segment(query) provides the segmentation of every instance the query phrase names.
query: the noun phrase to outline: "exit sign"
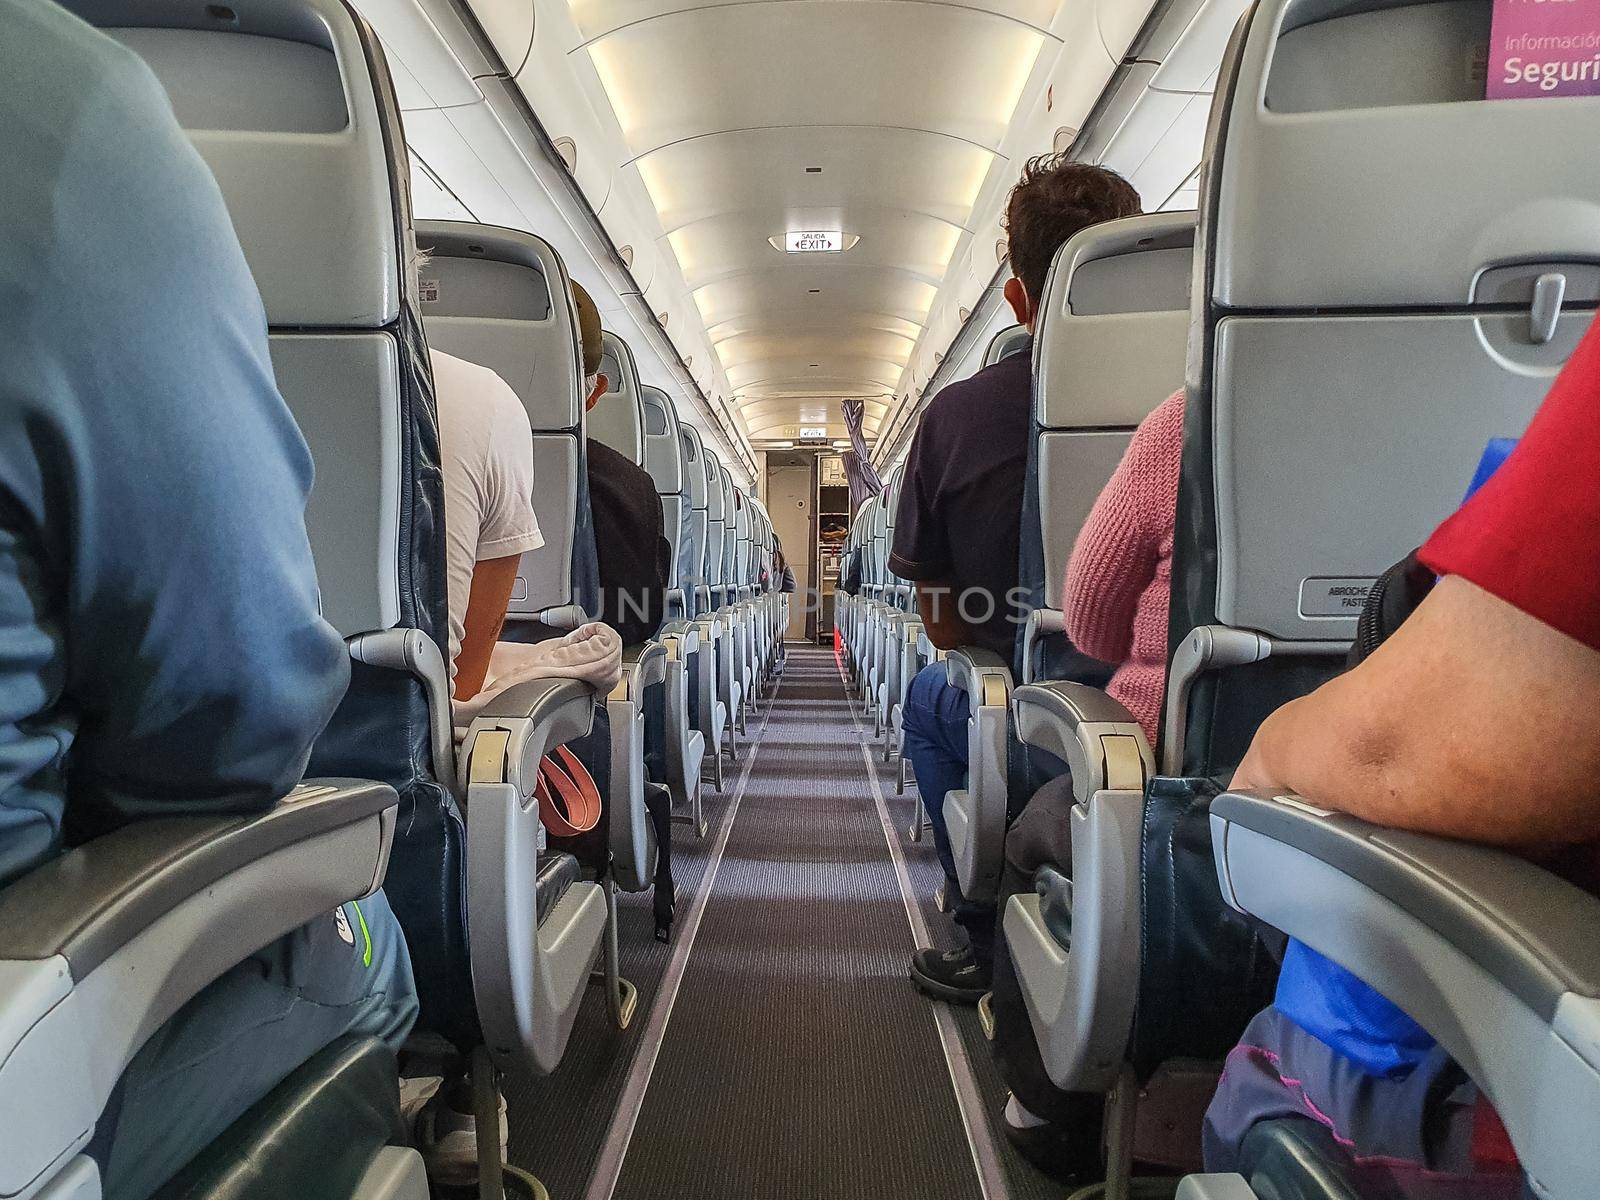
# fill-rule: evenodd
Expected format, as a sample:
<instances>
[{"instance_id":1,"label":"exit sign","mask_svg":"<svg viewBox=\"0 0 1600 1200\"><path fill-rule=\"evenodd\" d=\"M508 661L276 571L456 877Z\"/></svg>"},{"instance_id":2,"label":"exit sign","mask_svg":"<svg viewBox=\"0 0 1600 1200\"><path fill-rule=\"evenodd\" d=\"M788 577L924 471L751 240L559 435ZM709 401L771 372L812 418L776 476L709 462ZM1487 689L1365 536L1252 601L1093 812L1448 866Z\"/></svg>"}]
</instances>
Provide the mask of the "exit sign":
<instances>
[{"instance_id":1,"label":"exit sign","mask_svg":"<svg viewBox=\"0 0 1600 1200\"><path fill-rule=\"evenodd\" d=\"M840 252L844 247L844 234L838 230L787 231L784 247L787 253Z\"/></svg>"},{"instance_id":2,"label":"exit sign","mask_svg":"<svg viewBox=\"0 0 1600 1200\"><path fill-rule=\"evenodd\" d=\"M829 437L827 427L800 426L798 436L800 440L825 440Z\"/></svg>"}]
</instances>

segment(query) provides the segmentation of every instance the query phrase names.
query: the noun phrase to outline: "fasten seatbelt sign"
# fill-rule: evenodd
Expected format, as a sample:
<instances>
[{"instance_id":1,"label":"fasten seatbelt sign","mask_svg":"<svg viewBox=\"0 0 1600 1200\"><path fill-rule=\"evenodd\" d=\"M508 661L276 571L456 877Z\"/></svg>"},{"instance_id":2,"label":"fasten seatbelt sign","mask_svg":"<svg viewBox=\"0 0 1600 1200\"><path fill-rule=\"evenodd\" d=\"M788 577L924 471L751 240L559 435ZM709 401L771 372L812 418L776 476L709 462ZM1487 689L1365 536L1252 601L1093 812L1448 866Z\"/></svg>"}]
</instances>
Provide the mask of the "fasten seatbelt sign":
<instances>
[{"instance_id":1,"label":"fasten seatbelt sign","mask_svg":"<svg viewBox=\"0 0 1600 1200\"><path fill-rule=\"evenodd\" d=\"M1600 0L1495 0L1492 19L1486 99L1536 98L1600 94Z\"/></svg>"}]
</instances>

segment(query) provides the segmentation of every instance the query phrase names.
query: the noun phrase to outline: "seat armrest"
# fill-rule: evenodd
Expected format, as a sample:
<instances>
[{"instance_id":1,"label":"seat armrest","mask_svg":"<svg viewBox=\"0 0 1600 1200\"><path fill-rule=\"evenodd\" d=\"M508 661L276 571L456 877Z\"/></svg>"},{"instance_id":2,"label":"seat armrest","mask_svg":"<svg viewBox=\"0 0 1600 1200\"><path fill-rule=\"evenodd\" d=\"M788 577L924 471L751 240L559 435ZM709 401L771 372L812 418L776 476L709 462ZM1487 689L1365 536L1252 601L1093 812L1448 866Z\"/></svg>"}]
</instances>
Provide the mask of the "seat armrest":
<instances>
[{"instance_id":1,"label":"seat armrest","mask_svg":"<svg viewBox=\"0 0 1600 1200\"><path fill-rule=\"evenodd\" d=\"M1016 737L1026 745L1049 752L1070 765L1076 802L1081 805L1101 790L1143 792L1147 781L1155 772L1154 759L1142 729L1125 707L1102 690L1067 681L1052 681L1021 686L1011 695Z\"/></svg>"},{"instance_id":2,"label":"seat armrest","mask_svg":"<svg viewBox=\"0 0 1600 1200\"><path fill-rule=\"evenodd\" d=\"M1349 969L1408 1012L1457 1059L1494 1103L1539 1194L1554 1200L1594 1195L1600 1171L1587 1149L1600 1096L1600 900L1521 858L1491 848L1384 828L1310 806L1296 796L1264 792L1226 793L1212 803L1213 844L1223 896L1232 906L1275 926Z\"/></svg>"},{"instance_id":3,"label":"seat armrest","mask_svg":"<svg viewBox=\"0 0 1600 1200\"><path fill-rule=\"evenodd\" d=\"M266 945L348 901L370 895L383 882L398 805L393 788L365 781L310 780L261 815L179 817L136 823L53 859L0 891L0 1196L28 1196L87 1141L119 1077L146 1038L204 987Z\"/></svg>"},{"instance_id":4,"label":"seat armrest","mask_svg":"<svg viewBox=\"0 0 1600 1200\"><path fill-rule=\"evenodd\" d=\"M648 687L665 682L668 649L660 640L652 640L637 645L625 647L622 652L622 679L612 693L612 698L626 698L640 703L644 692Z\"/></svg>"},{"instance_id":5,"label":"seat armrest","mask_svg":"<svg viewBox=\"0 0 1600 1200\"><path fill-rule=\"evenodd\" d=\"M967 725L968 755L966 788L949 792L943 799L946 822L962 895L981 901L992 900L998 893L1004 862L1004 847L1008 814L1007 754L1011 672L999 655L972 646L951 651L946 661L948 683L968 693L970 709Z\"/></svg>"},{"instance_id":6,"label":"seat armrest","mask_svg":"<svg viewBox=\"0 0 1600 1200\"><path fill-rule=\"evenodd\" d=\"M461 754L466 792L468 929L473 987L479 1018L490 1052L503 1070L547 1074L560 1063L588 970L598 952L605 905L594 885L575 885L542 927L537 913L537 879L542 832L535 790L540 760L550 750L590 731L596 693L586 684L571 679L539 679L517 684L496 696L470 725Z\"/></svg>"},{"instance_id":7,"label":"seat armrest","mask_svg":"<svg viewBox=\"0 0 1600 1200\"><path fill-rule=\"evenodd\" d=\"M429 710L430 740L435 777L450 787L457 778L449 670L436 643L419 629L390 629L358 635L346 641L352 659L374 666L409 674L422 685Z\"/></svg>"},{"instance_id":8,"label":"seat armrest","mask_svg":"<svg viewBox=\"0 0 1600 1200\"><path fill-rule=\"evenodd\" d=\"M473 755L487 751L490 742L478 747L478 734L488 731L505 732L513 729L519 736L505 743L505 768L503 780L533 796L540 759L549 749L586 734L592 724L595 689L582 681L555 677L522 681L498 693L481 709L469 727L462 746L461 765L463 793L473 773ZM534 726L546 731L543 737L533 737ZM544 743L535 755L529 754L538 742Z\"/></svg>"},{"instance_id":9,"label":"seat armrest","mask_svg":"<svg viewBox=\"0 0 1600 1200\"><path fill-rule=\"evenodd\" d=\"M1054 609L1039 608L1029 611L1024 628L1022 658L1023 684L1033 683L1033 666L1037 641L1041 636L1065 633L1064 613Z\"/></svg>"},{"instance_id":10,"label":"seat armrest","mask_svg":"<svg viewBox=\"0 0 1600 1200\"><path fill-rule=\"evenodd\" d=\"M1012 687L1012 677L1010 667L1001 656L991 651L972 646L964 646L949 652L945 659L947 666L947 678L950 685L966 692L973 709L985 705L1007 705Z\"/></svg>"}]
</instances>

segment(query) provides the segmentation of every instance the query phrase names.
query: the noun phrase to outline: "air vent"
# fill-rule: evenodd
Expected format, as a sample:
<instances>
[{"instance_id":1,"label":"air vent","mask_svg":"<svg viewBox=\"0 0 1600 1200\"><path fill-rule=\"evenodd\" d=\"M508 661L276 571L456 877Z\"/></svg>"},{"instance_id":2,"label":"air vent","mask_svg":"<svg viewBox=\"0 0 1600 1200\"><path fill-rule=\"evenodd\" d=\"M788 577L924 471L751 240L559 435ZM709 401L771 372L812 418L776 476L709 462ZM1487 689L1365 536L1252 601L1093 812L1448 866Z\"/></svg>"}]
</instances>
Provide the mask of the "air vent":
<instances>
[{"instance_id":1,"label":"air vent","mask_svg":"<svg viewBox=\"0 0 1600 1200\"><path fill-rule=\"evenodd\" d=\"M972 310L967 307L963 306L958 308L958 315L960 322L964 324L970 319Z\"/></svg>"},{"instance_id":2,"label":"air vent","mask_svg":"<svg viewBox=\"0 0 1600 1200\"><path fill-rule=\"evenodd\" d=\"M693 355L685 356L684 363L686 368L692 368L694 361Z\"/></svg>"},{"instance_id":3,"label":"air vent","mask_svg":"<svg viewBox=\"0 0 1600 1200\"><path fill-rule=\"evenodd\" d=\"M1008 244L1006 239L1002 238L997 240L995 247L997 262L1002 265L1006 264L1008 257Z\"/></svg>"},{"instance_id":4,"label":"air vent","mask_svg":"<svg viewBox=\"0 0 1600 1200\"><path fill-rule=\"evenodd\" d=\"M936 351L933 356L933 360L936 366L940 365L944 360L946 354L942 351Z\"/></svg>"},{"instance_id":5,"label":"air vent","mask_svg":"<svg viewBox=\"0 0 1600 1200\"><path fill-rule=\"evenodd\" d=\"M1065 153L1077 138L1079 130L1069 126L1064 126L1057 129L1054 136L1052 146L1055 153Z\"/></svg>"},{"instance_id":6,"label":"air vent","mask_svg":"<svg viewBox=\"0 0 1600 1200\"><path fill-rule=\"evenodd\" d=\"M554 147L569 171L575 174L578 163L578 152L576 144L572 138L563 136L555 139L553 143Z\"/></svg>"},{"instance_id":7,"label":"air vent","mask_svg":"<svg viewBox=\"0 0 1600 1200\"><path fill-rule=\"evenodd\" d=\"M618 254L624 265L631 271L634 264L634 251L631 245L623 245L618 249Z\"/></svg>"},{"instance_id":8,"label":"air vent","mask_svg":"<svg viewBox=\"0 0 1600 1200\"><path fill-rule=\"evenodd\" d=\"M805 169L805 173L810 174L818 174L822 173L823 169L821 166L807 166Z\"/></svg>"},{"instance_id":9,"label":"air vent","mask_svg":"<svg viewBox=\"0 0 1600 1200\"><path fill-rule=\"evenodd\" d=\"M664 311L656 314L659 324L665 329L668 325L670 313Z\"/></svg>"}]
</instances>

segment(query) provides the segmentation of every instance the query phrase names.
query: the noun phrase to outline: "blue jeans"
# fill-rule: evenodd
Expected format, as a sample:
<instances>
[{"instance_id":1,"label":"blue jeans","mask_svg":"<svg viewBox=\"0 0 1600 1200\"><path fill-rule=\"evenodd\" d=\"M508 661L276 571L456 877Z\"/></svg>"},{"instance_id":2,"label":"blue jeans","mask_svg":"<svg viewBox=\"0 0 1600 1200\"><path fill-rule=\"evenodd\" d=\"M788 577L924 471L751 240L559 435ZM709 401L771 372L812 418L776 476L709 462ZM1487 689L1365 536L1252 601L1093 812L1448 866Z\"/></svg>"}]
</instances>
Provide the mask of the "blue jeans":
<instances>
[{"instance_id":1,"label":"blue jeans","mask_svg":"<svg viewBox=\"0 0 1600 1200\"><path fill-rule=\"evenodd\" d=\"M294 1070L339 1037L352 1033L380 1038L398 1051L415 1021L418 1009L409 954L399 925L381 891L363 901L349 903L259 951L201 991L151 1036L126 1069L105 1115L96 1136L108 1200L144 1200Z\"/></svg>"},{"instance_id":2,"label":"blue jeans","mask_svg":"<svg viewBox=\"0 0 1600 1200\"><path fill-rule=\"evenodd\" d=\"M902 718L904 753L909 757L933 831L935 847L946 877L946 894L951 903L955 921L965 931L978 962L987 970L992 962L996 910L993 904L970 901L961 894L943 809L946 793L966 787L968 760L967 728L970 709L967 693L948 684L946 664L938 661L925 667L909 685Z\"/></svg>"}]
</instances>

